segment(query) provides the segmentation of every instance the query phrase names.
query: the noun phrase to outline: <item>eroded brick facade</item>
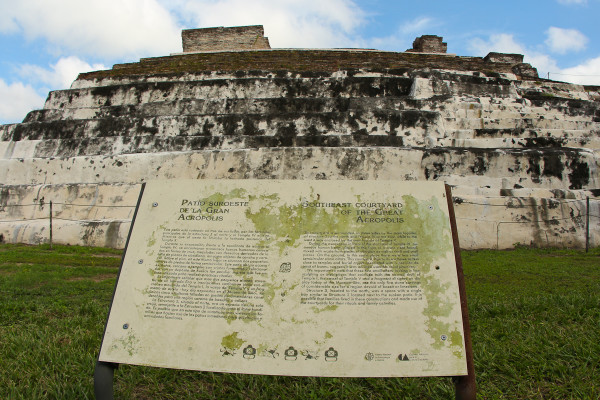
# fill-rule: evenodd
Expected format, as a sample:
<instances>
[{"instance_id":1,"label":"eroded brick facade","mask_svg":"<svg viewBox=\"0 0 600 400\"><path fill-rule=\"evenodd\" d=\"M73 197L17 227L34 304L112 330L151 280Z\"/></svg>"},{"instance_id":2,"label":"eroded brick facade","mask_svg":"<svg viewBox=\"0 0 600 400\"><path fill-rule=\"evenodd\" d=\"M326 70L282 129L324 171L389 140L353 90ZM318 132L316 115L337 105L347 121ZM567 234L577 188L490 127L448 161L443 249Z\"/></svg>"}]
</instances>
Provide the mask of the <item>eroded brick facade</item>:
<instances>
[{"instance_id":1,"label":"eroded brick facade","mask_svg":"<svg viewBox=\"0 0 600 400\"><path fill-rule=\"evenodd\" d=\"M228 27L222 27L182 30L183 53L210 51L243 50L270 49L268 38L264 37L264 30L262 25L254 26Z\"/></svg>"},{"instance_id":2,"label":"eroded brick facade","mask_svg":"<svg viewBox=\"0 0 600 400\"><path fill-rule=\"evenodd\" d=\"M435 35L424 35L419 37L414 40L412 49L408 49L407 52L430 53L447 53L447 43L443 42L443 38Z\"/></svg>"}]
</instances>

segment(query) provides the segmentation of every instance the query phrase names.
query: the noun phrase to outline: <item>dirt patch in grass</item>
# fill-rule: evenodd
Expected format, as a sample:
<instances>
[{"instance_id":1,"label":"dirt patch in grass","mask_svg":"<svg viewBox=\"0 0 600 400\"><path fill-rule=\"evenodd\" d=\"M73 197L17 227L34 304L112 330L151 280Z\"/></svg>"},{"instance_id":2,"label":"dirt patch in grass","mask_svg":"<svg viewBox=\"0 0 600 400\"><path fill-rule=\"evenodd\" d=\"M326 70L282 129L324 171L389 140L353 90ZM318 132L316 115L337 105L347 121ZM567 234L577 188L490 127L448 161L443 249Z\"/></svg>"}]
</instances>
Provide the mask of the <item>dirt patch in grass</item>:
<instances>
[{"instance_id":1,"label":"dirt patch in grass","mask_svg":"<svg viewBox=\"0 0 600 400\"><path fill-rule=\"evenodd\" d=\"M107 258L121 258L122 256L123 255L119 254L101 253L97 254L92 254L92 257Z\"/></svg>"},{"instance_id":2,"label":"dirt patch in grass","mask_svg":"<svg viewBox=\"0 0 600 400\"><path fill-rule=\"evenodd\" d=\"M83 281L87 280L95 282L101 282L105 280L115 278L117 274L101 274L96 276L88 277L75 277L67 279L66 280L66 281L71 282L79 281Z\"/></svg>"},{"instance_id":3,"label":"dirt patch in grass","mask_svg":"<svg viewBox=\"0 0 600 400\"><path fill-rule=\"evenodd\" d=\"M1 264L0 262L0 267L3 266L31 266L35 265L34 263L30 263L12 262L2 262Z\"/></svg>"},{"instance_id":4,"label":"dirt patch in grass","mask_svg":"<svg viewBox=\"0 0 600 400\"><path fill-rule=\"evenodd\" d=\"M10 271L0 270L0 276L7 276L14 275L15 273L14 271Z\"/></svg>"}]
</instances>

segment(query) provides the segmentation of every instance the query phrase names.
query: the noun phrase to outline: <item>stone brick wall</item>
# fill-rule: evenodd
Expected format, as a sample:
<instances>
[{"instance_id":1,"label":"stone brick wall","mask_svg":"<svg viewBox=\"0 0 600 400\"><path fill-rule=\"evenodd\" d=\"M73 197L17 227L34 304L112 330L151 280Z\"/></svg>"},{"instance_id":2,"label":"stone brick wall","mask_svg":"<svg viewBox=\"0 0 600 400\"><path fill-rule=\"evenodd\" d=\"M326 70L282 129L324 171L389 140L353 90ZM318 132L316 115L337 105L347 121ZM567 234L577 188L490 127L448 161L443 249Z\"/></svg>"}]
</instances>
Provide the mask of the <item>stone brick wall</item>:
<instances>
[{"instance_id":1,"label":"stone brick wall","mask_svg":"<svg viewBox=\"0 0 600 400\"><path fill-rule=\"evenodd\" d=\"M537 79L537 72L529 64L491 63L480 57L453 57L448 55L410 52L399 53L361 50L286 50L275 49L267 52L262 51L198 53L156 58L143 59L136 63L120 64L115 65L112 70L98 71L80 74L78 79L99 79L107 77L189 73L201 71L249 71L253 70L270 71L337 71L341 69L419 69L426 68L465 71L476 71L484 74L513 73L528 79Z\"/></svg>"},{"instance_id":2,"label":"stone brick wall","mask_svg":"<svg viewBox=\"0 0 600 400\"><path fill-rule=\"evenodd\" d=\"M413 43L413 48L407 50L408 52L431 53L447 53L447 43L443 42L443 38L435 35L423 35L415 39Z\"/></svg>"},{"instance_id":3,"label":"stone brick wall","mask_svg":"<svg viewBox=\"0 0 600 400\"><path fill-rule=\"evenodd\" d=\"M264 30L262 25L254 26L230 27L219 27L211 28L182 30L183 53L193 52L212 51L235 50L266 49L270 49L268 38L264 37Z\"/></svg>"}]
</instances>

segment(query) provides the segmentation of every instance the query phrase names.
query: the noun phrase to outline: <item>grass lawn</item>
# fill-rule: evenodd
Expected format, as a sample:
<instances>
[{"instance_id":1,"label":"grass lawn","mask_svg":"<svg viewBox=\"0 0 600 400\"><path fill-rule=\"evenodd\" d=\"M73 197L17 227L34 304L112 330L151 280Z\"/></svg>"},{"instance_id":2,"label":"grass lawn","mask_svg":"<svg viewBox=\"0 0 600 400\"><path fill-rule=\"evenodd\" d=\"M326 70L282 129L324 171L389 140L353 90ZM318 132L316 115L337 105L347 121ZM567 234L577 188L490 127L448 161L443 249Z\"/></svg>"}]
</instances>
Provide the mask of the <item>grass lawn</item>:
<instances>
[{"instance_id":1,"label":"grass lawn","mask_svg":"<svg viewBox=\"0 0 600 400\"><path fill-rule=\"evenodd\" d=\"M467 287L479 397L487 399L600 399L600 248L587 253L569 250L546 250L519 248L511 251L466 251L462 253ZM46 246L4 245L0 246L0 399L93 399L93 371L120 261L120 250L59 246L51 250ZM225 374L173 370L122 365L115 374L115 397L125 399L380 399L453 399L453 387L449 378L395 379L370 379L306 378Z\"/></svg>"}]
</instances>

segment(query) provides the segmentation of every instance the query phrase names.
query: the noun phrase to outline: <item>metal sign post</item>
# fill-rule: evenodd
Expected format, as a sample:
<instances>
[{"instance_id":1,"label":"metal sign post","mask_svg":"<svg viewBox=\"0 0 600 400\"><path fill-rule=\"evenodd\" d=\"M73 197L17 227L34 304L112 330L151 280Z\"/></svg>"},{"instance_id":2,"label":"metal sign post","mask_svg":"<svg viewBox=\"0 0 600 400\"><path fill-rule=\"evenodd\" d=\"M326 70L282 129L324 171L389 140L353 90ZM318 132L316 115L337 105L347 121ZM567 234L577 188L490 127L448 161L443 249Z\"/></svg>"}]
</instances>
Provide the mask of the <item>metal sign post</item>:
<instances>
[{"instance_id":1,"label":"metal sign post","mask_svg":"<svg viewBox=\"0 0 600 400\"><path fill-rule=\"evenodd\" d=\"M449 215L452 231L453 243L455 254L456 265L458 282L461 299L461 306L464 330L465 346L467 358L467 368L468 374L465 376L458 376L453 378L455 386L455 396L456 400L476 400L476 383L472 345L465 283L457 228L450 185L446 185L446 195L448 202Z\"/></svg>"}]
</instances>

